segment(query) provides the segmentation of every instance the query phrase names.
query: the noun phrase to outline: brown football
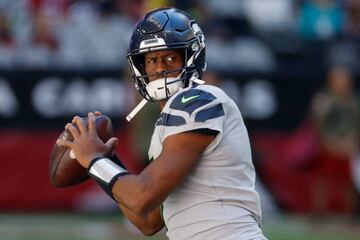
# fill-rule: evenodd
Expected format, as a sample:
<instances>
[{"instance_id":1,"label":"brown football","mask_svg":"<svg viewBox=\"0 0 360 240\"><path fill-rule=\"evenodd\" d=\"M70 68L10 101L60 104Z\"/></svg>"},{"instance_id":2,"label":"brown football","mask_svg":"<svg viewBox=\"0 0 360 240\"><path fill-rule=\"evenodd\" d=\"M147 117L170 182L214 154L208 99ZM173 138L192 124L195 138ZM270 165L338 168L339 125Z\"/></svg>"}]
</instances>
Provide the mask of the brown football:
<instances>
[{"instance_id":1,"label":"brown football","mask_svg":"<svg viewBox=\"0 0 360 240\"><path fill-rule=\"evenodd\" d=\"M51 182L53 186L59 188L72 186L83 182L89 178L87 170L80 165L77 160L70 157L70 149L66 147L59 146L55 143L51 152L49 164L49 170ZM100 139L105 142L113 136L113 129L112 124L110 118L104 115L96 116L96 125L97 133ZM68 130L64 130L60 135L58 139L64 138L72 141L73 137ZM87 118L83 118L86 124L87 124Z\"/></svg>"}]
</instances>

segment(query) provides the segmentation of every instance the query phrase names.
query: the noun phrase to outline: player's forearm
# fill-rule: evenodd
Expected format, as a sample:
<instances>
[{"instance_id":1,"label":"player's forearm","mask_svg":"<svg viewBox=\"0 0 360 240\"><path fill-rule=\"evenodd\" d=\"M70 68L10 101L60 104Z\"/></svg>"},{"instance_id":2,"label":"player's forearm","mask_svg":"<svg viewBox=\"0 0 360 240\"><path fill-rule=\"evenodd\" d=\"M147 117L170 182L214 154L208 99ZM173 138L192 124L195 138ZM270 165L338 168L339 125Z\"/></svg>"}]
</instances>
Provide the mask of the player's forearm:
<instances>
[{"instance_id":1,"label":"player's forearm","mask_svg":"<svg viewBox=\"0 0 360 240\"><path fill-rule=\"evenodd\" d=\"M164 227L164 223L162 218L161 216L160 207L159 207L145 216L137 214L130 209L123 205L119 204L119 206L121 209L123 213L131 223L135 225L144 235L149 236L150 236L156 233Z\"/></svg>"},{"instance_id":2,"label":"player's forearm","mask_svg":"<svg viewBox=\"0 0 360 240\"><path fill-rule=\"evenodd\" d=\"M145 216L153 211L158 208L165 198L164 194L157 193L155 183L152 179L146 176L143 171L143 173L139 175L129 175L120 177L116 182L112 190L114 197L120 204L124 205L131 210L137 214Z\"/></svg>"},{"instance_id":3,"label":"player's forearm","mask_svg":"<svg viewBox=\"0 0 360 240\"><path fill-rule=\"evenodd\" d=\"M157 167L153 166L149 166L142 171L140 175L131 175L127 170L105 157L95 157L89 165L88 170L90 175L104 190L107 194L119 203L125 206L140 215L146 215L156 209L164 200L169 192L169 187L166 187L171 177L171 173L162 174L162 170L156 174L154 171Z\"/></svg>"},{"instance_id":4,"label":"player's forearm","mask_svg":"<svg viewBox=\"0 0 360 240\"><path fill-rule=\"evenodd\" d=\"M209 136L197 133L183 133L168 137L164 144L163 152L138 175L134 175L130 174L124 169L107 159L102 157L92 160L89 170L90 175L101 183L104 183L106 192L118 202L130 209L139 215L146 215L154 210L162 204L170 193L181 183L197 162L204 150L214 138L214 136Z\"/></svg>"},{"instance_id":5,"label":"player's forearm","mask_svg":"<svg viewBox=\"0 0 360 240\"><path fill-rule=\"evenodd\" d=\"M152 211L162 204L170 193L181 183L197 162L206 146L208 146L215 137L196 133L185 133L178 134L174 137L168 137L164 144L163 152L138 175L128 175L119 177L112 188L112 192L115 198L119 203L123 204L138 214L145 215ZM195 141L188 141L191 139L195 139Z\"/></svg>"}]
</instances>

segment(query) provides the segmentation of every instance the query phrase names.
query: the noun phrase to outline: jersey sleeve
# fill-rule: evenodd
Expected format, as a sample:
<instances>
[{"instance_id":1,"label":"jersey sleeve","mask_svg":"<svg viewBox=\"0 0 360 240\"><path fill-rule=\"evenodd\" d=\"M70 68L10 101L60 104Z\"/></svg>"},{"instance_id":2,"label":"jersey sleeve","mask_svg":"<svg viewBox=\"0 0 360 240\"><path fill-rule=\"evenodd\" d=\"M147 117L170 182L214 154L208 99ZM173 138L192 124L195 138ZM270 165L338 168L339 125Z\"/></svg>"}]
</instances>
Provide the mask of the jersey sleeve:
<instances>
[{"instance_id":1,"label":"jersey sleeve","mask_svg":"<svg viewBox=\"0 0 360 240\"><path fill-rule=\"evenodd\" d=\"M162 136L162 141L168 136L184 132L203 129L204 130L218 131L217 138L220 138L223 128L225 114L223 102L212 93L198 89L191 89L177 95L171 102L166 110L160 114L157 124L163 127Z\"/></svg>"}]
</instances>

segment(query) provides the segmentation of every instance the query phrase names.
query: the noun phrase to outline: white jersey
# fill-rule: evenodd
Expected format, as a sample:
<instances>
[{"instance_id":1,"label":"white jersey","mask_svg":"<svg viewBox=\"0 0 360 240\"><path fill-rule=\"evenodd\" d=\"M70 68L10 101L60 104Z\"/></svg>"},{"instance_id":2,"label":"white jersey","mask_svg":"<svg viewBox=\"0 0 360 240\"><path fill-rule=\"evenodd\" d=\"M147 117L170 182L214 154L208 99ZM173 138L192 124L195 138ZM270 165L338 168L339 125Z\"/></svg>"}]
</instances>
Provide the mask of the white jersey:
<instances>
[{"instance_id":1,"label":"white jersey","mask_svg":"<svg viewBox=\"0 0 360 240\"><path fill-rule=\"evenodd\" d=\"M149 157L156 159L160 155L163 143L168 136L183 132L195 130L210 130L218 132L216 138L206 149L192 171L185 179L167 198L163 204L163 216L167 229L167 236L172 240L180 240L189 239L194 240L229 239L265 239L260 231L261 213L258 193L255 190L255 171L252 162L250 145L247 130L239 110L235 103L219 88L207 85L198 85L194 87L189 87L180 91L168 100L159 117L153 134L149 151Z\"/></svg>"}]
</instances>

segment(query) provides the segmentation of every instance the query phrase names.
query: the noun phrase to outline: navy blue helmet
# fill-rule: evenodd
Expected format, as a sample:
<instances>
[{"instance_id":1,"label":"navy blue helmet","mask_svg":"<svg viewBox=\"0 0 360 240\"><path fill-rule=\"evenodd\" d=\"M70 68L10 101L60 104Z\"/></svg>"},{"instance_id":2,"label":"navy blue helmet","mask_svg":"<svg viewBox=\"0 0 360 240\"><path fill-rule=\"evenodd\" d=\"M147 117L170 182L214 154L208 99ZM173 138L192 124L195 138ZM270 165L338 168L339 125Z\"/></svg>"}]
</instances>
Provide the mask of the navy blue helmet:
<instances>
[{"instance_id":1,"label":"navy blue helmet","mask_svg":"<svg viewBox=\"0 0 360 240\"><path fill-rule=\"evenodd\" d=\"M130 41L130 45L127 56L135 82L135 86L146 100L151 101L157 101L169 98L181 88L187 87L191 81L201 77L206 68L205 57L205 49L204 34L194 19L184 12L175 8L160 8L146 14L137 24L134 30ZM182 68L175 70L180 72L179 76L175 78L167 78L168 71L164 71L164 76L163 83L157 85L155 90L149 86L149 82L145 72L144 54L150 52L162 50L165 49L178 49L184 57L184 64ZM155 94L160 91L164 92L160 94Z\"/></svg>"}]
</instances>

